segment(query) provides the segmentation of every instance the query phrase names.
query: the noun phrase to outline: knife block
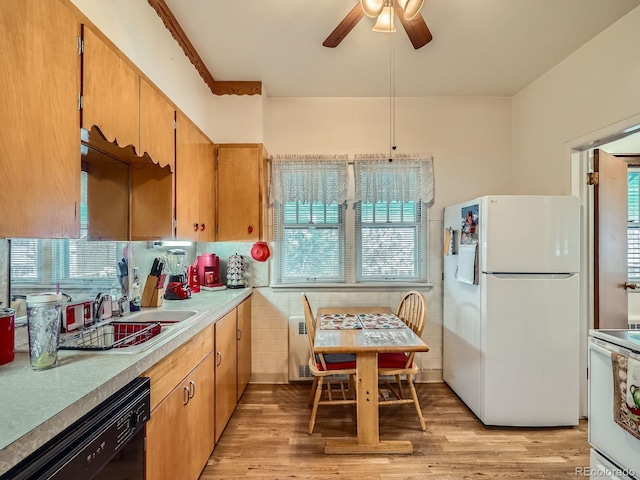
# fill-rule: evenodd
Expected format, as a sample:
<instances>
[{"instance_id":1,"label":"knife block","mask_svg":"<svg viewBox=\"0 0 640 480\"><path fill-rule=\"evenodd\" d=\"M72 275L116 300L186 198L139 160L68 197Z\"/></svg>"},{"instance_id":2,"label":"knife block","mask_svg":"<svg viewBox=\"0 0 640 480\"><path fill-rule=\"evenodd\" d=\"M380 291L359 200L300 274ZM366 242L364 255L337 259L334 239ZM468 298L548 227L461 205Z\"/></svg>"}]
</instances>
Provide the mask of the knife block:
<instances>
[{"instance_id":1,"label":"knife block","mask_svg":"<svg viewBox=\"0 0 640 480\"><path fill-rule=\"evenodd\" d=\"M141 306L146 307L157 307L162 305L163 301L164 288L161 286L164 282L159 282L159 277L151 275L148 275L141 298Z\"/></svg>"}]
</instances>

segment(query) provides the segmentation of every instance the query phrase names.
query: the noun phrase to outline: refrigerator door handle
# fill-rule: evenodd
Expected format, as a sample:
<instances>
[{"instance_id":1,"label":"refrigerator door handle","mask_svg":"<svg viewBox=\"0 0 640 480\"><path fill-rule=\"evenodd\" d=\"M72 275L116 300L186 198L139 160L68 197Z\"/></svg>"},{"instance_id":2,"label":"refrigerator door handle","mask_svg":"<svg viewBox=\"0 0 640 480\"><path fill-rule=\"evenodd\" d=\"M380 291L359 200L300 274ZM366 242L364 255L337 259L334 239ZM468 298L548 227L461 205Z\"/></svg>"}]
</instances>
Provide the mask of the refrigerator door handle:
<instances>
[{"instance_id":1,"label":"refrigerator door handle","mask_svg":"<svg viewBox=\"0 0 640 480\"><path fill-rule=\"evenodd\" d=\"M559 279L557 280L567 279L573 277L577 273L528 273L506 272L481 272L484 274L491 275L497 278L509 279L511 278L544 279Z\"/></svg>"}]
</instances>

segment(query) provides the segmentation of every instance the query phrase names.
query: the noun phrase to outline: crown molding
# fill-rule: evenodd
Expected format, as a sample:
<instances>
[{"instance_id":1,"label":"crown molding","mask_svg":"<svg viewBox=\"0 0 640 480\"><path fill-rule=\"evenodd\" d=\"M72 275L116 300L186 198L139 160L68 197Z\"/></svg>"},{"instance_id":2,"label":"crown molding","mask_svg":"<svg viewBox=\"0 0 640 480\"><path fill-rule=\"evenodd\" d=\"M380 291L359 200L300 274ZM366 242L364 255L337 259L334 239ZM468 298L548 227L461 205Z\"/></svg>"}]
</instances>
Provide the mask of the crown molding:
<instances>
[{"instance_id":1,"label":"crown molding","mask_svg":"<svg viewBox=\"0 0 640 480\"><path fill-rule=\"evenodd\" d=\"M194 66L207 86L214 95L260 95L262 92L262 83L258 81L216 81L209 71L193 45L164 0L148 0L149 5L154 9L167 29L180 46L187 57Z\"/></svg>"}]
</instances>

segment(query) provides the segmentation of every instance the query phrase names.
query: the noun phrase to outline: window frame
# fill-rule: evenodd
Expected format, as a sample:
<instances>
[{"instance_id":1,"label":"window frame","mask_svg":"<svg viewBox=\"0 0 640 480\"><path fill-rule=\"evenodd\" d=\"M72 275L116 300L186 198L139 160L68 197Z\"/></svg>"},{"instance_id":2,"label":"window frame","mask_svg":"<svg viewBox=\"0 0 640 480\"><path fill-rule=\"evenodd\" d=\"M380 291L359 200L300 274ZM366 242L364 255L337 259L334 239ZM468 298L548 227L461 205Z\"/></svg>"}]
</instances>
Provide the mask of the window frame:
<instances>
[{"instance_id":1,"label":"window frame","mask_svg":"<svg viewBox=\"0 0 640 480\"><path fill-rule=\"evenodd\" d=\"M357 281L357 273L356 273L358 258L356 235L356 206L355 183L355 171L353 162L348 162L348 193L347 200L344 210L344 254L345 282L306 282L288 283L280 281L281 259L284 254L279 231L279 223L282 216L282 205L276 202L272 206L273 231L274 235L274 265L271 271L270 287L275 290L294 291L304 288L331 291L337 288L358 291L378 291L383 283L386 291L404 291L407 287L424 288L432 288L433 284L430 277L430 265L429 212L430 208L421 204L421 229L424 236L420 254L418 258L421 280L404 278L392 279L382 278L375 280Z\"/></svg>"}]
</instances>

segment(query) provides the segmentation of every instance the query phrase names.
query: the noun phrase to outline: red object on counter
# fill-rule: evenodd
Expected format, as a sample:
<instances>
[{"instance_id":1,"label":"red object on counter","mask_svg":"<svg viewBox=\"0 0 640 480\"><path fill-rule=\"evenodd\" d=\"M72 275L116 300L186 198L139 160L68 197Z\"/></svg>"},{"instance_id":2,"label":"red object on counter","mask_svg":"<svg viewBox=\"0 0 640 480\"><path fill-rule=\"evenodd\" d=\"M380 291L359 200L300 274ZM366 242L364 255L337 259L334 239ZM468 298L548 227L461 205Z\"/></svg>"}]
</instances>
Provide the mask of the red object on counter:
<instances>
[{"instance_id":1,"label":"red object on counter","mask_svg":"<svg viewBox=\"0 0 640 480\"><path fill-rule=\"evenodd\" d=\"M188 279L189 279L188 283L192 293L196 293L200 292L200 285L198 273L198 266L197 261L193 265L188 266Z\"/></svg>"},{"instance_id":2,"label":"red object on counter","mask_svg":"<svg viewBox=\"0 0 640 480\"><path fill-rule=\"evenodd\" d=\"M212 253L199 255L197 258L197 270L199 286L214 287L222 286L219 277L220 262L218 256Z\"/></svg>"},{"instance_id":3,"label":"red object on counter","mask_svg":"<svg viewBox=\"0 0 640 480\"><path fill-rule=\"evenodd\" d=\"M14 324L15 310L11 309L0 309L0 365L8 363L14 360L15 355L14 350Z\"/></svg>"}]
</instances>

